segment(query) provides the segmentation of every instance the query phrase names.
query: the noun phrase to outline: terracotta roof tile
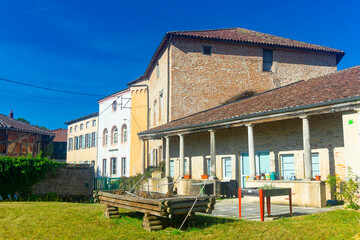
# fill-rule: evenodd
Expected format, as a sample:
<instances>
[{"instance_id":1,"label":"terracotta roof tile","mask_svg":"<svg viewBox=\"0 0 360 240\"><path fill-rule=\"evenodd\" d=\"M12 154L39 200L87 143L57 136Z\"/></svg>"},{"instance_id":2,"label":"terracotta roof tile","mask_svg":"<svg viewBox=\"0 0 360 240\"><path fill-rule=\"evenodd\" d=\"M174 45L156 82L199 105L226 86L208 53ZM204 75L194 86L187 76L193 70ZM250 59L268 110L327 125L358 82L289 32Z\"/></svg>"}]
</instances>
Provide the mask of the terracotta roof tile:
<instances>
[{"instance_id":1,"label":"terracotta roof tile","mask_svg":"<svg viewBox=\"0 0 360 240\"><path fill-rule=\"evenodd\" d=\"M9 117L2 114L0 114L0 129L6 129L22 131L27 132L35 133L44 135L55 136L55 134L50 131L44 130L40 128L35 126Z\"/></svg>"},{"instance_id":2,"label":"terracotta roof tile","mask_svg":"<svg viewBox=\"0 0 360 240\"><path fill-rule=\"evenodd\" d=\"M67 142L67 129L63 129L59 128L60 129L52 130L52 131L55 135L55 139L54 137L53 142Z\"/></svg>"},{"instance_id":3,"label":"terracotta roof tile","mask_svg":"<svg viewBox=\"0 0 360 240\"><path fill-rule=\"evenodd\" d=\"M162 132L168 130L176 128L181 129L192 126L199 126L222 120L231 120L243 117L250 117L255 114L263 113L267 113L280 110L290 111L297 107L305 106L333 101L342 100L354 97L360 97L360 65L331 74L295 83L276 89L245 99L234 102L229 104L223 105L194 114L151 129L138 135L144 135L148 133Z\"/></svg>"}]
</instances>

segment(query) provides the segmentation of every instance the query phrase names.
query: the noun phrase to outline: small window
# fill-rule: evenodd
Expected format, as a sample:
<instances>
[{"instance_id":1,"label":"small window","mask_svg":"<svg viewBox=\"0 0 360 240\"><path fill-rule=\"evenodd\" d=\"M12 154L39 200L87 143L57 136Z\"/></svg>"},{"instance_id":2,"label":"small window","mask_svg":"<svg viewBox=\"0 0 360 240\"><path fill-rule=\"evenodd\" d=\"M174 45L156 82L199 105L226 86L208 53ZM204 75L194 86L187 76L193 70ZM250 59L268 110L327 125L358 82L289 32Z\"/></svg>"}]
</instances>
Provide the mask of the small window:
<instances>
[{"instance_id":1,"label":"small window","mask_svg":"<svg viewBox=\"0 0 360 240\"><path fill-rule=\"evenodd\" d=\"M77 150L79 149L79 138L77 137L75 137L75 148L74 146L75 150Z\"/></svg>"},{"instance_id":2,"label":"small window","mask_svg":"<svg viewBox=\"0 0 360 240\"><path fill-rule=\"evenodd\" d=\"M94 166L95 166L95 161L93 161L95 160L91 161L91 165Z\"/></svg>"},{"instance_id":3,"label":"small window","mask_svg":"<svg viewBox=\"0 0 360 240\"><path fill-rule=\"evenodd\" d=\"M89 128L90 127L90 123L88 122L86 122L86 128Z\"/></svg>"},{"instance_id":4,"label":"small window","mask_svg":"<svg viewBox=\"0 0 360 240\"><path fill-rule=\"evenodd\" d=\"M123 124L121 131L121 141L122 143L126 143L127 141L127 137L128 133L126 124Z\"/></svg>"},{"instance_id":5,"label":"small window","mask_svg":"<svg viewBox=\"0 0 360 240\"><path fill-rule=\"evenodd\" d=\"M111 173L112 175L116 175L117 173L117 159L115 158L111 158Z\"/></svg>"},{"instance_id":6,"label":"small window","mask_svg":"<svg viewBox=\"0 0 360 240\"><path fill-rule=\"evenodd\" d=\"M72 133L73 128L71 126L69 132Z\"/></svg>"},{"instance_id":7,"label":"small window","mask_svg":"<svg viewBox=\"0 0 360 240\"><path fill-rule=\"evenodd\" d=\"M170 160L170 176L173 177L174 177L174 160Z\"/></svg>"},{"instance_id":8,"label":"small window","mask_svg":"<svg viewBox=\"0 0 360 240\"><path fill-rule=\"evenodd\" d=\"M273 57L273 51L269 50L263 50L263 71L272 71Z\"/></svg>"},{"instance_id":9,"label":"small window","mask_svg":"<svg viewBox=\"0 0 360 240\"><path fill-rule=\"evenodd\" d=\"M83 130L83 124L80 124L80 130Z\"/></svg>"},{"instance_id":10,"label":"small window","mask_svg":"<svg viewBox=\"0 0 360 240\"><path fill-rule=\"evenodd\" d=\"M105 147L108 143L108 130L106 129L104 129L103 134L103 144Z\"/></svg>"},{"instance_id":11,"label":"small window","mask_svg":"<svg viewBox=\"0 0 360 240\"><path fill-rule=\"evenodd\" d=\"M83 139L81 134L79 137L79 149L83 148L82 147L82 145Z\"/></svg>"},{"instance_id":12,"label":"small window","mask_svg":"<svg viewBox=\"0 0 360 240\"><path fill-rule=\"evenodd\" d=\"M156 66L157 78L160 78L160 74L159 63L157 62Z\"/></svg>"},{"instance_id":13,"label":"small window","mask_svg":"<svg viewBox=\"0 0 360 240\"><path fill-rule=\"evenodd\" d=\"M78 126L76 125L74 128L75 133L78 129Z\"/></svg>"},{"instance_id":14,"label":"small window","mask_svg":"<svg viewBox=\"0 0 360 240\"><path fill-rule=\"evenodd\" d=\"M126 158L122 158L122 176L125 176L126 174Z\"/></svg>"},{"instance_id":15,"label":"small window","mask_svg":"<svg viewBox=\"0 0 360 240\"><path fill-rule=\"evenodd\" d=\"M230 157L227 157L223 158L223 167L224 179L231 179L232 175L232 162Z\"/></svg>"},{"instance_id":16,"label":"small window","mask_svg":"<svg viewBox=\"0 0 360 240\"><path fill-rule=\"evenodd\" d=\"M106 167L107 160L105 159L103 159L103 176L106 176L106 172L107 166Z\"/></svg>"},{"instance_id":17,"label":"small window","mask_svg":"<svg viewBox=\"0 0 360 240\"><path fill-rule=\"evenodd\" d=\"M93 120L92 125L94 128L96 125L96 120Z\"/></svg>"},{"instance_id":18,"label":"small window","mask_svg":"<svg viewBox=\"0 0 360 240\"><path fill-rule=\"evenodd\" d=\"M86 148L86 142L85 138L86 140L86 135L82 135L82 143L81 148L84 149Z\"/></svg>"},{"instance_id":19,"label":"small window","mask_svg":"<svg viewBox=\"0 0 360 240\"><path fill-rule=\"evenodd\" d=\"M115 101L112 103L112 107L113 111L116 111L117 107L117 101Z\"/></svg>"},{"instance_id":20,"label":"small window","mask_svg":"<svg viewBox=\"0 0 360 240\"><path fill-rule=\"evenodd\" d=\"M85 148L88 148L89 140L89 136L87 133L85 136Z\"/></svg>"},{"instance_id":21,"label":"small window","mask_svg":"<svg viewBox=\"0 0 360 240\"><path fill-rule=\"evenodd\" d=\"M290 180L290 177L294 175L295 175L295 166L294 155L292 154L281 155L282 167L282 175L285 181L286 180Z\"/></svg>"},{"instance_id":22,"label":"small window","mask_svg":"<svg viewBox=\"0 0 360 240\"><path fill-rule=\"evenodd\" d=\"M112 144L114 144L118 143L118 130L116 126L114 126L112 130Z\"/></svg>"},{"instance_id":23,"label":"small window","mask_svg":"<svg viewBox=\"0 0 360 240\"><path fill-rule=\"evenodd\" d=\"M211 55L212 53L212 47L210 46L203 46L203 54L206 55Z\"/></svg>"},{"instance_id":24,"label":"small window","mask_svg":"<svg viewBox=\"0 0 360 240\"><path fill-rule=\"evenodd\" d=\"M184 162L184 173L186 174L190 174L188 171L188 160L185 159Z\"/></svg>"},{"instance_id":25,"label":"small window","mask_svg":"<svg viewBox=\"0 0 360 240\"><path fill-rule=\"evenodd\" d=\"M92 135L92 147L96 147L96 132L93 132Z\"/></svg>"},{"instance_id":26,"label":"small window","mask_svg":"<svg viewBox=\"0 0 360 240\"><path fill-rule=\"evenodd\" d=\"M207 167L206 171L207 175L211 175L211 159L210 158L206 158L206 167Z\"/></svg>"}]
</instances>

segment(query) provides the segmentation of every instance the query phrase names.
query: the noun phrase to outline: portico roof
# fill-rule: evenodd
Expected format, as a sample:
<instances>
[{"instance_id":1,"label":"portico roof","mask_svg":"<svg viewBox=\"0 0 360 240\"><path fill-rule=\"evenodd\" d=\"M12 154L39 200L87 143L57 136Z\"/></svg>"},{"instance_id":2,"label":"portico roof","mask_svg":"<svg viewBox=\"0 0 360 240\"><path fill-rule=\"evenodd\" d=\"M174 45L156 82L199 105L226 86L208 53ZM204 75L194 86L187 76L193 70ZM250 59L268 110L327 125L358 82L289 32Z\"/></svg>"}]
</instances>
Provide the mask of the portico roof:
<instances>
[{"instance_id":1,"label":"portico roof","mask_svg":"<svg viewBox=\"0 0 360 240\"><path fill-rule=\"evenodd\" d=\"M336 111L335 106L347 106L353 109L360 107L360 66L357 66L330 74L305 81L301 81L259 94L252 97L206 110L175 120L163 125L152 128L138 134L142 138L151 138L155 136L165 135L171 132L178 131L201 129L219 124L223 124L241 122L245 122L256 117L261 117L298 111L305 113L307 110L324 107Z\"/></svg>"}]
</instances>

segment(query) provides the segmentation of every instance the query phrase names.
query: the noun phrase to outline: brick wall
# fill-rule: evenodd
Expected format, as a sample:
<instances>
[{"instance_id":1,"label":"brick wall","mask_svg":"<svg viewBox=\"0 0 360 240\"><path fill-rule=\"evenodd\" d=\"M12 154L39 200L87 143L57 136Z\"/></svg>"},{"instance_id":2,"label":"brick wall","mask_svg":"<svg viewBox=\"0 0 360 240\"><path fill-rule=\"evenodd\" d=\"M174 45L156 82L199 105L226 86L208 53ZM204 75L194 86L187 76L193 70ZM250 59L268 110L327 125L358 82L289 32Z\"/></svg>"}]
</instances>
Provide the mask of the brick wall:
<instances>
[{"instance_id":1,"label":"brick wall","mask_svg":"<svg viewBox=\"0 0 360 240\"><path fill-rule=\"evenodd\" d=\"M69 164L57 170L56 174L54 176L50 174L46 179L37 184L33 188L33 194L39 195L40 194L44 194L52 192L57 194L63 198L71 197L80 198L91 198L93 190L94 174L94 167L87 165L75 165Z\"/></svg>"}]
</instances>

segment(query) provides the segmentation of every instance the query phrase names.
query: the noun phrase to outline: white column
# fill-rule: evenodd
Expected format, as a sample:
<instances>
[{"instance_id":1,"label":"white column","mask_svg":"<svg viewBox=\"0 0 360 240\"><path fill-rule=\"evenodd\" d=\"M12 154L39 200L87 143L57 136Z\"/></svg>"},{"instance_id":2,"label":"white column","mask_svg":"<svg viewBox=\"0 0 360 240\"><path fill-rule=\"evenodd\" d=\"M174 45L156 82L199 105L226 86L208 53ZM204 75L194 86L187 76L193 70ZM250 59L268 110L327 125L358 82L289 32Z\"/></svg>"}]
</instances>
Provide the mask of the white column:
<instances>
[{"instance_id":1,"label":"white column","mask_svg":"<svg viewBox=\"0 0 360 240\"><path fill-rule=\"evenodd\" d=\"M179 152L180 158L180 178L183 178L185 173L184 174L185 169L184 152L184 138L183 134L179 134L180 140Z\"/></svg>"},{"instance_id":2,"label":"white column","mask_svg":"<svg viewBox=\"0 0 360 240\"><path fill-rule=\"evenodd\" d=\"M217 178L216 175L216 161L215 140L215 130L209 130L210 134L210 150L211 168L211 177L215 179Z\"/></svg>"},{"instance_id":3,"label":"white column","mask_svg":"<svg viewBox=\"0 0 360 240\"><path fill-rule=\"evenodd\" d=\"M166 177L170 177L170 142L169 138L171 137L167 136L165 137L166 141L165 158L166 167L165 165L166 171Z\"/></svg>"},{"instance_id":4,"label":"white column","mask_svg":"<svg viewBox=\"0 0 360 240\"><path fill-rule=\"evenodd\" d=\"M304 151L304 166L305 172L304 179L309 180L312 178L312 168L311 151L310 138L310 134L309 121L307 116L303 116L305 117L301 117L302 121L303 129L303 145Z\"/></svg>"},{"instance_id":5,"label":"white column","mask_svg":"<svg viewBox=\"0 0 360 240\"><path fill-rule=\"evenodd\" d=\"M250 175L250 179L254 179L256 174L256 166L255 155L254 142L253 129L253 125L251 124L246 124L246 125L248 129L248 145L249 159Z\"/></svg>"},{"instance_id":6,"label":"white column","mask_svg":"<svg viewBox=\"0 0 360 240\"><path fill-rule=\"evenodd\" d=\"M143 174L145 171L145 141L142 139L140 139L141 143L141 173Z\"/></svg>"}]
</instances>

